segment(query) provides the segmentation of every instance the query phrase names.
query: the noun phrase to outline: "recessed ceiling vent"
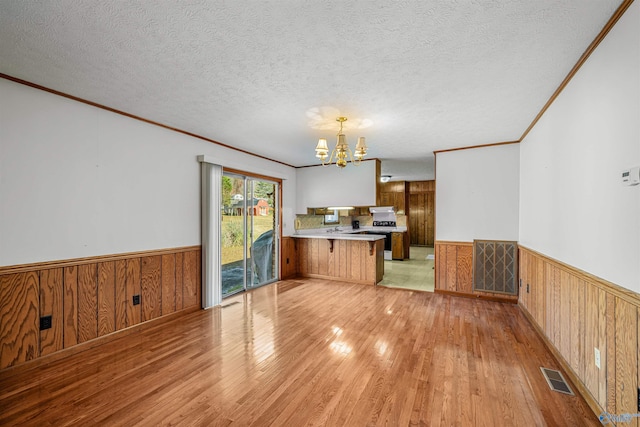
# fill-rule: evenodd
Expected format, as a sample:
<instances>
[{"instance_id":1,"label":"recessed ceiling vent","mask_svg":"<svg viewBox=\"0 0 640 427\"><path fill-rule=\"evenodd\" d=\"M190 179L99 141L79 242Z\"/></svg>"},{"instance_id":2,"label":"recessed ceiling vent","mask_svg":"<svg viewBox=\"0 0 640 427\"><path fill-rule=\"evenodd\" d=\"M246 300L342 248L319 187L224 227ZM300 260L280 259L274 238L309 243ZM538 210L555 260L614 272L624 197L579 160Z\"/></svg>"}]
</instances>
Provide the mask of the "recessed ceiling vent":
<instances>
[{"instance_id":1,"label":"recessed ceiling vent","mask_svg":"<svg viewBox=\"0 0 640 427\"><path fill-rule=\"evenodd\" d=\"M541 367L540 368L548 384L552 390L562 393L570 395L575 395L564 378L561 372L547 368Z\"/></svg>"}]
</instances>

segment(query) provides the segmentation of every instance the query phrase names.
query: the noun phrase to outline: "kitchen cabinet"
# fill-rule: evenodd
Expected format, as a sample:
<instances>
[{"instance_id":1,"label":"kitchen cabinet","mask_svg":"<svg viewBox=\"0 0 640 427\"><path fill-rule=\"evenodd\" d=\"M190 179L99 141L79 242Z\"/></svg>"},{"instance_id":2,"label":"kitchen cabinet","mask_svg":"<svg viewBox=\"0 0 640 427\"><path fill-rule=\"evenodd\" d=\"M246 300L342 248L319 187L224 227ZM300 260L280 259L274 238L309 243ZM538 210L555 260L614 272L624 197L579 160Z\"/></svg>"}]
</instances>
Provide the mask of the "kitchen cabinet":
<instances>
[{"instance_id":1,"label":"kitchen cabinet","mask_svg":"<svg viewBox=\"0 0 640 427\"><path fill-rule=\"evenodd\" d=\"M298 275L302 277L320 278L355 283L374 285L382 281L384 273L384 240L383 236L371 235L331 234L326 233L322 234L298 235L294 236L297 256L297 267Z\"/></svg>"},{"instance_id":2,"label":"kitchen cabinet","mask_svg":"<svg viewBox=\"0 0 640 427\"><path fill-rule=\"evenodd\" d=\"M393 260L401 260L409 258L409 247L410 243L409 240L409 236L407 232L393 232L391 237L392 241L391 243L392 257Z\"/></svg>"}]
</instances>

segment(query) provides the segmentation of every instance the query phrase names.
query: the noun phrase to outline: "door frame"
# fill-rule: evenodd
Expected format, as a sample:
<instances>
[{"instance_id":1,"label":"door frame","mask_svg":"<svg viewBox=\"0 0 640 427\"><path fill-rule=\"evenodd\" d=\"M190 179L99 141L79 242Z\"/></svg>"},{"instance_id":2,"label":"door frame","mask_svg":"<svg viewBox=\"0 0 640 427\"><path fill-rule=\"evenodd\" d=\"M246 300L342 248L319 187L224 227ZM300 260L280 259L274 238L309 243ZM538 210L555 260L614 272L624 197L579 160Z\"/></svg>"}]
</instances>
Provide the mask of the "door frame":
<instances>
[{"instance_id":1,"label":"door frame","mask_svg":"<svg viewBox=\"0 0 640 427\"><path fill-rule=\"evenodd\" d=\"M277 269L277 273L273 280L264 284L272 283L281 279L282 270L281 259L282 225L282 179L278 178L237 169L223 167L222 176L226 173L250 179L268 181L277 184L277 191L275 195L275 208L277 211L277 218L274 233L274 244L276 245L275 256L275 264ZM246 262L247 256L246 252L247 248L246 239L249 237L246 235L248 215L246 215L247 206L246 201L246 197L247 189L245 180L245 212L244 216L245 230L245 274L246 272ZM254 288L246 286L246 274L245 277L245 287L244 291L249 290ZM222 291L222 282L220 285L220 294ZM242 291L237 292L227 296L235 295ZM219 295L222 299L222 294ZM220 264L220 269L222 268Z\"/></svg>"}]
</instances>

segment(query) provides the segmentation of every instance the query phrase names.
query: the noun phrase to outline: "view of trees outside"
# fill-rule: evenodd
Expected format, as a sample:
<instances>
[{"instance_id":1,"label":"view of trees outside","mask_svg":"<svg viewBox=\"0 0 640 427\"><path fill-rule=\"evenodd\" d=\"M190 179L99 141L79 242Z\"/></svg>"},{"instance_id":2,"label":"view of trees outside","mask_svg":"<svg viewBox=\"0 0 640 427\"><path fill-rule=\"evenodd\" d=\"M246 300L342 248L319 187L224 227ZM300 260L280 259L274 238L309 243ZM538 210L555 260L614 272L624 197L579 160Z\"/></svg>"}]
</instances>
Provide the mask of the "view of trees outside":
<instances>
[{"instance_id":1,"label":"view of trees outside","mask_svg":"<svg viewBox=\"0 0 640 427\"><path fill-rule=\"evenodd\" d=\"M243 180L239 179L234 179L227 176L222 176L222 205L229 207L236 201L232 198L237 195L243 196L244 192L243 185ZM274 194L274 185L264 181L254 181L254 198L259 199L266 199L272 209L273 208L275 199Z\"/></svg>"},{"instance_id":2,"label":"view of trees outside","mask_svg":"<svg viewBox=\"0 0 640 427\"><path fill-rule=\"evenodd\" d=\"M221 226L222 250L223 295L242 289L243 285L244 238L245 238L243 209L244 205L244 178L222 175L222 222ZM253 215L253 203L247 202L249 213L247 217L247 233L251 233L251 239L248 243L247 254L247 267L251 271L253 264L250 258L252 254L251 248L256 240L265 233L275 229L274 207L275 203L275 190L276 186L272 183L258 180L251 180L253 187L253 198L255 203L263 198L269 205L266 215L257 214ZM248 280L252 280L253 273L249 271L247 275Z\"/></svg>"}]
</instances>

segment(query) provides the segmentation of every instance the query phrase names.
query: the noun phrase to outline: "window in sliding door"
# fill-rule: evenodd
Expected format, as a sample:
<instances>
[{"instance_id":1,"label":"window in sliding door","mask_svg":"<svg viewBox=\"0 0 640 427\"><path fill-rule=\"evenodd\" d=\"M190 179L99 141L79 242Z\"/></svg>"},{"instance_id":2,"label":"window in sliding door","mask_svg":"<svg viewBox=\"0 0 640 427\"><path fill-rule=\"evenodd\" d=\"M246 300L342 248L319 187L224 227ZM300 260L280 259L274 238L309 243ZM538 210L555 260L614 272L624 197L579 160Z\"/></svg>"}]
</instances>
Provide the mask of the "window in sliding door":
<instances>
[{"instance_id":1,"label":"window in sliding door","mask_svg":"<svg viewBox=\"0 0 640 427\"><path fill-rule=\"evenodd\" d=\"M278 276L278 217L278 183L266 180L224 172L222 180L222 216L221 231L222 297L275 281Z\"/></svg>"}]
</instances>

